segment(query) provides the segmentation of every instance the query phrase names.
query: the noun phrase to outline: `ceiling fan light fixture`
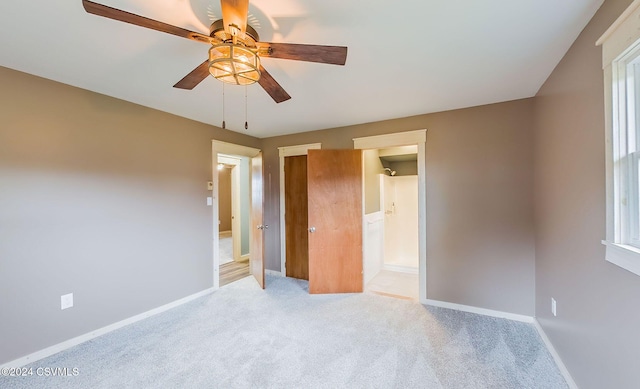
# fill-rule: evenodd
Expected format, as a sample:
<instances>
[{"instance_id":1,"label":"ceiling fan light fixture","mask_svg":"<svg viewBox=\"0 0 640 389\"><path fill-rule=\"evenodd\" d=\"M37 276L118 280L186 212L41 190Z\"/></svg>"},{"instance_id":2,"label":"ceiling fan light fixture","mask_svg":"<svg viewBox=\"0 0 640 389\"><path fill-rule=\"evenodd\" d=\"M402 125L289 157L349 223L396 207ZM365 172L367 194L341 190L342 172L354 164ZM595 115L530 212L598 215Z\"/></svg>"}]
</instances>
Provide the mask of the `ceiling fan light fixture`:
<instances>
[{"instance_id":1,"label":"ceiling fan light fixture","mask_svg":"<svg viewBox=\"0 0 640 389\"><path fill-rule=\"evenodd\" d=\"M193 31L88 0L82 0L83 7L87 13L117 21L126 23L199 42L213 45L209 53L209 59L201 63L173 86L173 87L190 91L207 77L207 68L212 76L226 83L238 85L248 85L259 81L261 86L277 104L292 98L273 77L262 67L258 56L291 60L338 65L345 65L347 56L347 47L291 43L261 42L257 32L248 22L252 17L249 13L249 0L220 0L222 18L213 22L210 26L208 35Z\"/></svg>"},{"instance_id":2,"label":"ceiling fan light fixture","mask_svg":"<svg viewBox=\"0 0 640 389\"><path fill-rule=\"evenodd\" d=\"M257 82L260 78L260 59L256 52L251 50L243 45L230 43L223 43L221 44L213 45L209 51L209 72L215 78L223 82L236 85L249 85Z\"/></svg>"}]
</instances>

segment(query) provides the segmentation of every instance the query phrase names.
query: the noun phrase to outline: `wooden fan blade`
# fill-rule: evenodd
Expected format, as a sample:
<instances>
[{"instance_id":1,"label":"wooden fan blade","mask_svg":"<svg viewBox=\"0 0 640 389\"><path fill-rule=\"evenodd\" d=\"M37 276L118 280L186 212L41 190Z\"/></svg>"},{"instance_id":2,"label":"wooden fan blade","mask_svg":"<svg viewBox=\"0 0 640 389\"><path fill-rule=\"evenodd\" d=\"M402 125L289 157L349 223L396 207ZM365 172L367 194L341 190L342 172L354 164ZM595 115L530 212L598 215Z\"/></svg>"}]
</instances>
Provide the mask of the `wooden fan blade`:
<instances>
[{"instance_id":1,"label":"wooden fan blade","mask_svg":"<svg viewBox=\"0 0 640 389\"><path fill-rule=\"evenodd\" d=\"M206 60L183 78L177 83L173 87L182 89L186 89L191 90L197 86L201 82L209 75L209 60Z\"/></svg>"},{"instance_id":2,"label":"wooden fan blade","mask_svg":"<svg viewBox=\"0 0 640 389\"><path fill-rule=\"evenodd\" d=\"M171 34L185 38L205 43L211 43L211 38L206 35L188 30L182 28L158 21L117 9L93 2L87 0L83 0L83 6L86 12L111 19L128 23L147 28Z\"/></svg>"},{"instance_id":3,"label":"wooden fan blade","mask_svg":"<svg viewBox=\"0 0 640 389\"><path fill-rule=\"evenodd\" d=\"M339 46L310 45L304 44L276 43L258 42L259 54L262 57L266 57L304 61L321 63L339 65L343 65L346 63L347 51L347 47Z\"/></svg>"},{"instance_id":4,"label":"wooden fan blade","mask_svg":"<svg viewBox=\"0 0 640 389\"><path fill-rule=\"evenodd\" d=\"M221 0L221 9L225 32L235 35L230 26L235 26L243 35L246 29L248 14L249 0Z\"/></svg>"},{"instance_id":5,"label":"wooden fan blade","mask_svg":"<svg viewBox=\"0 0 640 389\"><path fill-rule=\"evenodd\" d=\"M261 64L260 69L261 74L260 78L258 82L263 88L273 99L276 103L280 103L284 101L289 100L291 97L280 85L266 70Z\"/></svg>"}]
</instances>

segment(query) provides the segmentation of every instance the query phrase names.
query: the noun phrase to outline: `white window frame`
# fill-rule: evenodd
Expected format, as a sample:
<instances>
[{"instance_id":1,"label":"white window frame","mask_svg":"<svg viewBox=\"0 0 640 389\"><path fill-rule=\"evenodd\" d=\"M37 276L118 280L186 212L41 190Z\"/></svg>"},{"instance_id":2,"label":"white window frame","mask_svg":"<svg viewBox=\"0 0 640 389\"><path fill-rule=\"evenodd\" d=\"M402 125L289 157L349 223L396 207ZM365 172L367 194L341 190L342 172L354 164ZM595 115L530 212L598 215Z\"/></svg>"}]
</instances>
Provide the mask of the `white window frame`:
<instances>
[{"instance_id":1,"label":"white window frame","mask_svg":"<svg viewBox=\"0 0 640 389\"><path fill-rule=\"evenodd\" d=\"M635 0L610 27L595 44L602 45L605 99L606 159L606 238L603 242L606 246L605 259L635 274L640 275L640 221L637 216L640 211L638 164L638 156L640 148L640 131L636 130L630 132L627 128L635 128L640 116L640 109L636 109L635 99L640 98L640 80L634 79L640 72L628 73L629 64L640 61L640 0Z\"/></svg>"}]
</instances>

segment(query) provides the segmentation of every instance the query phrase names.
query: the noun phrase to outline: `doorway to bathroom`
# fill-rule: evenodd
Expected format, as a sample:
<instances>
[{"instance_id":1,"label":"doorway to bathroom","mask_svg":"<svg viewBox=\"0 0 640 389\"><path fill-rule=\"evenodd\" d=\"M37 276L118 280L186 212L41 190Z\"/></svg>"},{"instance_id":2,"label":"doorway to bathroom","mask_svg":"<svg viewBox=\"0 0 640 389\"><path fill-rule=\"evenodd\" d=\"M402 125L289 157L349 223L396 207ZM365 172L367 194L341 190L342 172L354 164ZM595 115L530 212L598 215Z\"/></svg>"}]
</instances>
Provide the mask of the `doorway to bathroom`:
<instances>
[{"instance_id":1,"label":"doorway to bathroom","mask_svg":"<svg viewBox=\"0 0 640 389\"><path fill-rule=\"evenodd\" d=\"M363 149L364 174L364 213L363 234L364 242L363 280L366 291L389 296L419 301L426 301L426 219L425 215L426 203L425 150L426 130L409 132L354 139L354 147Z\"/></svg>"},{"instance_id":2,"label":"doorway to bathroom","mask_svg":"<svg viewBox=\"0 0 640 389\"><path fill-rule=\"evenodd\" d=\"M381 257L368 274L372 277L366 281L365 290L376 293L415 300L418 300L419 289L418 274L419 265L418 248L418 187L417 164L417 146L404 146L401 147L367 150L366 153L371 153L378 157L379 162L371 158L367 158L367 163L375 164L367 170L376 169L379 186L379 205L372 213L378 217L374 222L381 223Z\"/></svg>"}]
</instances>

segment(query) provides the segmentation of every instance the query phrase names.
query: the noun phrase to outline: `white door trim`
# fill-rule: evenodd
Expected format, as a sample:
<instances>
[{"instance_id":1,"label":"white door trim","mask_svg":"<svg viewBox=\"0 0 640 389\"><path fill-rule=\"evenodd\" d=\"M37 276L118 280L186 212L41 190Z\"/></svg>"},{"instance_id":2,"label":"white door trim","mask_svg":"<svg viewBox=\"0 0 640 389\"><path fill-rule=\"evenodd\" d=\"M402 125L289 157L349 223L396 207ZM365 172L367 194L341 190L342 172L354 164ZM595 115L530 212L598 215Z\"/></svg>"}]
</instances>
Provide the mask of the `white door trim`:
<instances>
[{"instance_id":1,"label":"white door trim","mask_svg":"<svg viewBox=\"0 0 640 389\"><path fill-rule=\"evenodd\" d=\"M218 223L219 215L219 198L218 187L219 183L217 166L218 162L218 154L237 155L252 158L258 155L261 150L250 147L214 140L212 140L212 176L213 188L212 195L213 233L213 286L214 290L219 288L219 265L220 261L219 254L219 227ZM249 228L250 237L254 233L252 228Z\"/></svg>"},{"instance_id":2,"label":"white door trim","mask_svg":"<svg viewBox=\"0 0 640 389\"><path fill-rule=\"evenodd\" d=\"M353 139L354 143L354 149L375 149L411 145L418 145L418 151L417 162L418 168L418 206L419 262L419 299L421 303L427 304L427 287L426 228L426 137L427 129L418 130L374 136L357 138Z\"/></svg>"},{"instance_id":3,"label":"white door trim","mask_svg":"<svg viewBox=\"0 0 640 389\"><path fill-rule=\"evenodd\" d=\"M281 274L286 277L286 246L285 211L285 180L284 167L285 157L294 156L307 155L309 149L321 149L321 143L314 143L312 144L308 144L282 147L278 147L279 153L279 169L280 173L279 175L280 197L280 223L281 263Z\"/></svg>"}]
</instances>

